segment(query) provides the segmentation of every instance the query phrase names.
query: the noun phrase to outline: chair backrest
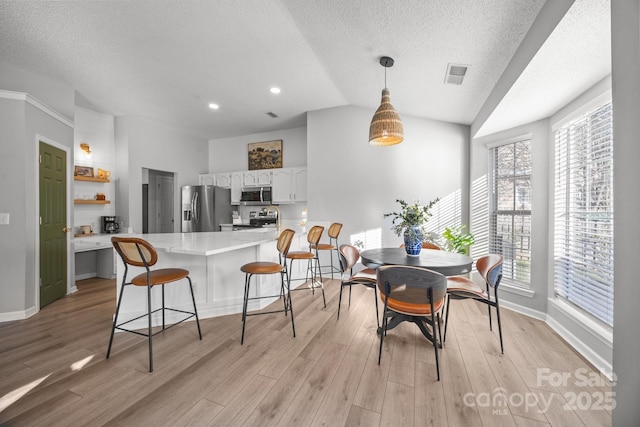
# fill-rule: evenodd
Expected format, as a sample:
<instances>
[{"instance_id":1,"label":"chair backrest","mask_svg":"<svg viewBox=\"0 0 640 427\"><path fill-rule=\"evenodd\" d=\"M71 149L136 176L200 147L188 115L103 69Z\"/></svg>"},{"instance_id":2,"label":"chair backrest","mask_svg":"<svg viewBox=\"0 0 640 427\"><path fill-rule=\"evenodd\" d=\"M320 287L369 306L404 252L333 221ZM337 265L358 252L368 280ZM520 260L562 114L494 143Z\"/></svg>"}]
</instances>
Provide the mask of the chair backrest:
<instances>
[{"instance_id":1,"label":"chair backrest","mask_svg":"<svg viewBox=\"0 0 640 427\"><path fill-rule=\"evenodd\" d=\"M321 239L324 228L323 226L313 226L308 232L307 236L307 240L309 244L313 245L317 245Z\"/></svg>"},{"instance_id":2,"label":"chair backrest","mask_svg":"<svg viewBox=\"0 0 640 427\"><path fill-rule=\"evenodd\" d=\"M441 250L441 248L437 245L433 243L429 242L422 242L422 248L428 249ZM404 248L405 246L404 242L403 244L400 245L400 248Z\"/></svg>"},{"instance_id":3,"label":"chair backrest","mask_svg":"<svg viewBox=\"0 0 640 427\"><path fill-rule=\"evenodd\" d=\"M428 269L412 266L388 265L377 268L377 285L380 292L386 297L390 297L400 302L412 304L428 304L432 302L435 304L443 300L446 294L447 280L445 276L437 272ZM432 294L432 300L429 299L429 294Z\"/></svg>"},{"instance_id":4,"label":"chair backrest","mask_svg":"<svg viewBox=\"0 0 640 427\"><path fill-rule=\"evenodd\" d=\"M344 244L339 246L339 254L341 270L343 272L349 272L358 261L360 257L359 250L355 247L348 244Z\"/></svg>"},{"instance_id":5,"label":"chair backrest","mask_svg":"<svg viewBox=\"0 0 640 427\"><path fill-rule=\"evenodd\" d=\"M152 266L157 262L158 256L154 247L144 239L131 237L112 237L111 241L116 251L122 259L123 263L134 266L141 267L147 267Z\"/></svg>"},{"instance_id":6,"label":"chair backrest","mask_svg":"<svg viewBox=\"0 0 640 427\"><path fill-rule=\"evenodd\" d=\"M290 229L284 229L280 234L277 243L277 249L282 256L286 258L286 256L289 251L295 232Z\"/></svg>"},{"instance_id":7,"label":"chair backrest","mask_svg":"<svg viewBox=\"0 0 640 427\"><path fill-rule=\"evenodd\" d=\"M494 288L499 285L502 275L503 256L498 254L490 254L479 258L476 262L476 268L487 284Z\"/></svg>"},{"instance_id":8,"label":"chair backrest","mask_svg":"<svg viewBox=\"0 0 640 427\"><path fill-rule=\"evenodd\" d=\"M337 239L341 230L343 225L340 223L332 223L329 228L328 231L328 236L333 239Z\"/></svg>"},{"instance_id":9,"label":"chair backrest","mask_svg":"<svg viewBox=\"0 0 640 427\"><path fill-rule=\"evenodd\" d=\"M422 242L422 248L428 249L441 250L440 246L430 242Z\"/></svg>"}]
</instances>

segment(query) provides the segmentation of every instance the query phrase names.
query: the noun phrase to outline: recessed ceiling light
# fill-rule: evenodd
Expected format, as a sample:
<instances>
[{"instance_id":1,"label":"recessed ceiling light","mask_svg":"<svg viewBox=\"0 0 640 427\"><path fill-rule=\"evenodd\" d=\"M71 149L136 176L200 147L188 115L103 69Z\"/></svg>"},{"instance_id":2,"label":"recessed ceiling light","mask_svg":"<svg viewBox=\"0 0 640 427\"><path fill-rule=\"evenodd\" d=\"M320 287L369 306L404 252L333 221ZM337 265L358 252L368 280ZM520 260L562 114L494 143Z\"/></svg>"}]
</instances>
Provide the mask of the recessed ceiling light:
<instances>
[{"instance_id":1,"label":"recessed ceiling light","mask_svg":"<svg viewBox=\"0 0 640 427\"><path fill-rule=\"evenodd\" d=\"M210 109L214 109L215 110L219 109L219 105L214 103L210 103L209 106Z\"/></svg>"},{"instance_id":2,"label":"recessed ceiling light","mask_svg":"<svg viewBox=\"0 0 640 427\"><path fill-rule=\"evenodd\" d=\"M281 91L281 89L277 87L273 87L270 89L271 93L275 94L279 94Z\"/></svg>"}]
</instances>

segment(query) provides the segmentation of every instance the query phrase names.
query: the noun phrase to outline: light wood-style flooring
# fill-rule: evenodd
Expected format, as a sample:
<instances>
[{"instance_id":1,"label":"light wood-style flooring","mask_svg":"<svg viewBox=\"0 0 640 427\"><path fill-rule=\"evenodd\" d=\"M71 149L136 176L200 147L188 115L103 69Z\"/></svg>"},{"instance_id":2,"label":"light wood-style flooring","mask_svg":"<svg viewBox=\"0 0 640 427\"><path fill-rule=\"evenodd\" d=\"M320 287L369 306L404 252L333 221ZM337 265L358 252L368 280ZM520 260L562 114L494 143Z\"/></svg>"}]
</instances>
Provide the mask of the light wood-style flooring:
<instances>
[{"instance_id":1,"label":"light wood-style flooring","mask_svg":"<svg viewBox=\"0 0 640 427\"><path fill-rule=\"evenodd\" d=\"M489 332L486 306L470 301L453 301L446 343L440 354L442 381L436 381L434 350L413 324L404 324L389 332L385 339L381 365L377 365L378 341L373 291L354 286L350 308L344 297L340 319L336 322L339 282L329 280L326 285L327 309L323 308L321 294L304 291L293 292L297 338L292 337L290 320L281 313L248 318L244 346L240 345L241 315L234 315L202 320L203 341L198 341L195 323L188 321L154 337L154 373L148 373L147 339L128 333L116 334L111 359L105 359L115 301L114 280L89 279L78 283L79 291L52 304L27 320L0 324L0 425L98 426L103 425L150 426L206 425L225 426L384 426L610 426L612 413L595 405L600 396L612 391L610 384L581 384L575 374L600 378L596 372L544 323L503 308L504 356L500 352L497 328ZM567 381L553 381L539 374L538 368L548 368L554 380L567 373L571 376Z\"/></svg>"}]
</instances>

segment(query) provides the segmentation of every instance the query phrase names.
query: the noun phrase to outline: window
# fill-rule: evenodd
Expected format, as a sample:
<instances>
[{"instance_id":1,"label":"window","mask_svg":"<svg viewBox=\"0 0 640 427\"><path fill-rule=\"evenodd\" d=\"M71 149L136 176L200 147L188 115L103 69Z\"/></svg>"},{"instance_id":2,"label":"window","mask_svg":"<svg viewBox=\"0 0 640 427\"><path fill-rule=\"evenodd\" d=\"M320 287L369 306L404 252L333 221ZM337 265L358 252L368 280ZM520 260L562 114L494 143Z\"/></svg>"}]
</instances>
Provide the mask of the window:
<instances>
[{"instance_id":1,"label":"window","mask_svg":"<svg viewBox=\"0 0 640 427\"><path fill-rule=\"evenodd\" d=\"M563 298L609 325L613 325L613 144L612 123L612 106L610 101L555 131L555 214L554 237L554 283L555 295Z\"/></svg>"},{"instance_id":2,"label":"window","mask_svg":"<svg viewBox=\"0 0 640 427\"><path fill-rule=\"evenodd\" d=\"M511 284L528 287L530 282L531 246L531 174L532 170L531 153L531 139L526 139L498 146L490 149L491 190L490 197L489 252L503 255L504 259L503 268L503 279Z\"/></svg>"}]
</instances>

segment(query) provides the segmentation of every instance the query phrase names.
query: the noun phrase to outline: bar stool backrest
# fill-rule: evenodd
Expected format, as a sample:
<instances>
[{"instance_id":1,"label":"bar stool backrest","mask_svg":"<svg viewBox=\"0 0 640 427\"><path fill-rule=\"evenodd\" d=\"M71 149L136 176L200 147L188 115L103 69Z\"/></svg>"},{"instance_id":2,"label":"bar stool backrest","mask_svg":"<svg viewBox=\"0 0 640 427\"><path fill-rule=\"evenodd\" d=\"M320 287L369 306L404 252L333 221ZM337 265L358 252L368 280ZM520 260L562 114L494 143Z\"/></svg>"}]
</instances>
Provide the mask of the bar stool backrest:
<instances>
[{"instance_id":1,"label":"bar stool backrest","mask_svg":"<svg viewBox=\"0 0 640 427\"><path fill-rule=\"evenodd\" d=\"M309 231L307 235L307 242L313 245L317 245L319 242L324 231L324 227L322 226L313 226Z\"/></svg>"},{"instance_id":2,"label":"bar stool backrest","mask_svg":"<svg viewBox=\"0 0 640 427\"><path fill-rule=\"evenodd\" d=\"M333 239L337 239L343 225L339 223L335 223L331 224L328 230L328 236Z\"/></svg>"},{"instance_id":3,"label":"bar stool backrest","mask_svg":"<svg viewBox=\"0 0 640 427\"><path fill-rule=\"evenodd\" d=\"M284 229L281 233L278 239L277 244L277 249L284 258L289 251L295 232L290 229Z\"/></svg>"},{"instance_id":4,"label":"bar stool backrest","mask_svg":"<svg viewBox=\"0 0 640 427\"><path fill-rule=\"evenodd\" d=\"M154 247L150 243L143 239L130 237L112 237L111 240L114 247L122 259L123 263L139 267L147 267L155 265L158 259L158 255Z\"/></svg>"}]
</instances>

